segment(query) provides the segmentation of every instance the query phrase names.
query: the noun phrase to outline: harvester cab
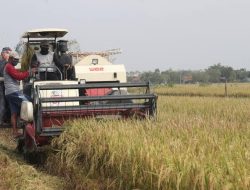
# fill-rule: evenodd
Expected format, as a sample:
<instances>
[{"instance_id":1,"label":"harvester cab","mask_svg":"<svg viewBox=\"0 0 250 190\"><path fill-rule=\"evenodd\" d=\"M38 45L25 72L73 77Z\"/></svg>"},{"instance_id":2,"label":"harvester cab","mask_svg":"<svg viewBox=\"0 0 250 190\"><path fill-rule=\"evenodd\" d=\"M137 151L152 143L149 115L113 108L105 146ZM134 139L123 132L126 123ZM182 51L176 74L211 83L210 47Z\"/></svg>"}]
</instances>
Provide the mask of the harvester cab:
<instances>
[{"instance_id":1,"label":"harvester cab","mask_svg":"<svg viewBox=\"0 0 250 190\"><path fill-rule=\"evenodd\" d=\"M35 151L41 146L49 144L52 137L57 136L64 130L65 125L65 121L69 121L74 119L91 117L100 118L130 118L128 117L140 118L155 117L157 106L157 96L151 92L149 83L127 83L126 76L126 71L124 65L120 65L112 64L109 60L109 55L115 54L113 50L104 52L86 52L80 53L70 52L69 54L73 57L75 70L75 80L39 80L39 77L30 78L30 80L24 84L24 92L32 98L32 102L22 102L20 119L21 121L19 125L23 128L23 135L18 141L18 149L26 153ZM67 30L61 29L40 29L26 32L22 37L27 40L26 52L24 51L23 56L28 53L28 48L32 48L35 52L41 41L46 40L50 42L51 46L51 51L57 52L56 46L58 46L57 38L62 38L67 32ZM30 63L22 63L22 68ZM40 71L38 67L38 76Z\"/></svg>"}]
</instances>

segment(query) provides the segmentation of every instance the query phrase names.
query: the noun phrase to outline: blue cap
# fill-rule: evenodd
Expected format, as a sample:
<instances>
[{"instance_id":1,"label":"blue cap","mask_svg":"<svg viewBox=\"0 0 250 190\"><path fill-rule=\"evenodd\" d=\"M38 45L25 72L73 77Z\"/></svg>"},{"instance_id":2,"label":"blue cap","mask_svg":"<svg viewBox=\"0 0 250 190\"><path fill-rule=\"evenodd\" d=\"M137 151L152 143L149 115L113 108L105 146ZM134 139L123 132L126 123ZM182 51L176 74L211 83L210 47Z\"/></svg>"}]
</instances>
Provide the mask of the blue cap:
<instances>
[{"instance_id":1,"label":"blue cap","mask_svg":"<svg viewBox=\"0 0 250 190\"><path fill-rule=\"evenodd\" d=\"M11 51L13 50L9 47L4 47L2 50L2 52L6 52Z\"/></svg>"}]
</instances>

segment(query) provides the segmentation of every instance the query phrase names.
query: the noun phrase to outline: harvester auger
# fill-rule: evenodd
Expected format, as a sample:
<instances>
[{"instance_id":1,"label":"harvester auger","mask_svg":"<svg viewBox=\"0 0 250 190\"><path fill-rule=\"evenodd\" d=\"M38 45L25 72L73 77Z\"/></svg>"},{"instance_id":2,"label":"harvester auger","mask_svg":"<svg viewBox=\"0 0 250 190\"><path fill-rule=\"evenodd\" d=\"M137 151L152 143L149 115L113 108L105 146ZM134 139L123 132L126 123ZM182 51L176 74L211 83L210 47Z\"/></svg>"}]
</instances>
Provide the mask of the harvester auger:
<instances>
[{"instance_id":1,"label":"harvester auger","mask_svg":"<svg viewBox=\"0 0 250 190\"><path fill-rule=\"evenodd\" d=\"M18 140L18 150L26 155L34 153L45 145L49 145L52 138L61 134L69 121L82 118L109 118L116 119L137 118L141 119L148 118L155 118L157 111L157 96L150 91L150 84L145 82L139 83L126 83L126 72L123 65L114 65L99 55L89 55L74 64L76 75L76 80L56 80L52 81L44 80L39 80L38 76L25 83L24 88L25 93L32 97L32 102L23 101L21 108L19 127L23 128L23 134ZM66 32L62 30L54 30L48 30L40 35L38 30L26 32L24 37L28 37L28 44L31 37L35 38L39 35L39 38L47 36L51 37L53 33L57 36L63 36ZM38 39L30 41L33 43L37 44ZM55 38L53 42L56 43ZM39 76L39 68L38 75Z\"/></svg>"}]
</instances>

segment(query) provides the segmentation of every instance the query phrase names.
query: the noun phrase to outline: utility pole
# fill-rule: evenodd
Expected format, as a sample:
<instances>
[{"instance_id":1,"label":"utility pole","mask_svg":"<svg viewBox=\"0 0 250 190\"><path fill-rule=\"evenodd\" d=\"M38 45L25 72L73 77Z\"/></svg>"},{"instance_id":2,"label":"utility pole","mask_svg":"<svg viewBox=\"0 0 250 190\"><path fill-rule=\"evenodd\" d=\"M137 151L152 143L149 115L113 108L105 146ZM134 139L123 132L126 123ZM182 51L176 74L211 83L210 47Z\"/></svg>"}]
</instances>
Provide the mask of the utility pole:
<instances>
[{"instance_id":1,"label":"utility pole","mask_svg":"<svg viewBox=\"0 0 250 190\"><path fill-rule=\"evenodd\" d=\"M227 79L225 79L225 97L229 96L228 95L227 86Z\"/></svg>"},{"instance_id":2,"label":"utility pole","mask_svg":"<svg viewBox=\"0 0 250 190\"><path fill-rule=\"evenodd\" d=\"M224 92L224 96L227 97L228 96L227 83L227 78L225 77L220 77L220 80L225 82L225 86L224 87L225 91Z\"/></svg>"},{"instance_id":3,"label":"utility pole","mask_svg":"<svg viewBox=\"0 0 250 190\"><path fill-rule=\"evenodd\" d=\"M180 84L182 84L182 72L180 72Z\"/></svg>"}]
</instances>

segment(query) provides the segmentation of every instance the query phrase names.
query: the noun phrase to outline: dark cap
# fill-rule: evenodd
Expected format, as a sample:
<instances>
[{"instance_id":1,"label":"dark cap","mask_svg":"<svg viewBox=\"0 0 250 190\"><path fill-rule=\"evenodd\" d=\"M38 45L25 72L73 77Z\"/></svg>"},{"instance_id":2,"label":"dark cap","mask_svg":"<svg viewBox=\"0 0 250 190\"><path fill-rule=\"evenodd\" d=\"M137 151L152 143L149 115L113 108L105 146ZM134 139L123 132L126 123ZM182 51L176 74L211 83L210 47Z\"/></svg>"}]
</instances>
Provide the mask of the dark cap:
<instances>
[{"instance_id":1,"label":"dark cap","mask_svg":"<svg viewBox=\"0 0 250 190\"><path fill-rule=\"evenodd\" d=\"M58 50L61 51L66 51L64 52L68 51L67 42L69 41L65 40L59 40L58 43Z\"/></svg>"},{"instance_id":2,"label":"dark cap","mask_svg":"<svg viewBox=\"0 0 250 190\"><path fill-rule=\"evenodd\" d=\"M46 41L41 41L40 44L40 46L49 46L49 42L45 40Z\"/></svg>"},{"instance_id":3,"label":"dark cap","mask_svg":"<svg viewBox=\"0 0 250 190\"><path fill-rule=\"evenodd\" d=\"M4 47L2 50L2 52L6 52L11 51L13 50L9 47Z\"/></svg>"}]
</instances>

